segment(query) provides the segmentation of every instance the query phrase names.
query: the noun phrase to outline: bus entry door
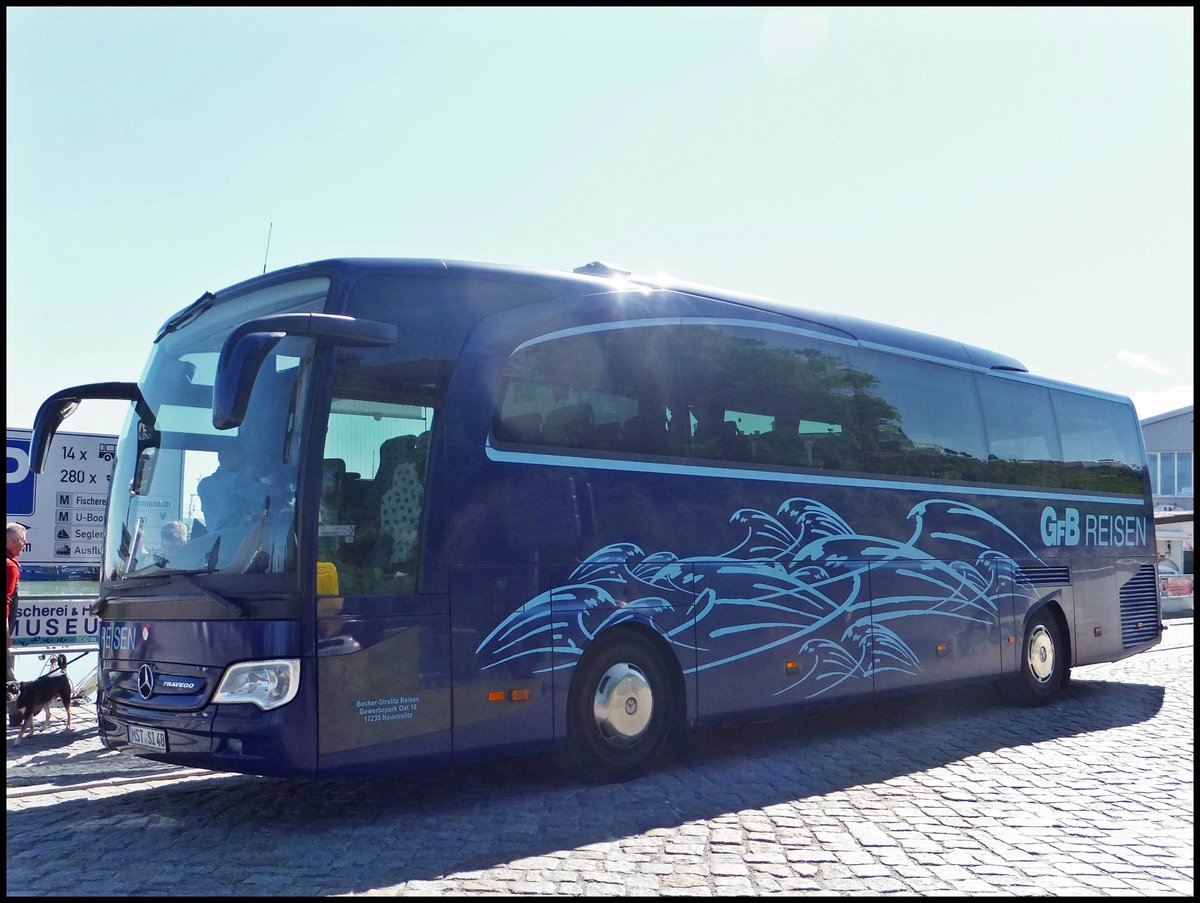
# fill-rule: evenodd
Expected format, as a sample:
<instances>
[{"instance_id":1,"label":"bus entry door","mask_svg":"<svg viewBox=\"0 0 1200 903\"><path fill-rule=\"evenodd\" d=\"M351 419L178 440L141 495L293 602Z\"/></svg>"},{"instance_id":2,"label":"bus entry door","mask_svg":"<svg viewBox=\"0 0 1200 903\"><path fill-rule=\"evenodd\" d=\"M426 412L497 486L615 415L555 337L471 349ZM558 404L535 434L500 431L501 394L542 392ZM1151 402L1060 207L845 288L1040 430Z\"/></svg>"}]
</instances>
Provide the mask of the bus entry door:
<instances>
[{"instance_id":1,"label":"bus entry door","mask_svg":"<svg viewBox=\"0 0 1200 903\"><path fill-rule=\"evenodd\" d=\"M359 617L318 617L317 671L318 681L319 768L323 773L372 767L385 772L390 764L398 766L446 759L451 749L449 625L447 613L413 614L368 617L364 610ZM321 599L322 614L340 608L341 599Z\"/></svg>"}]
</instances>

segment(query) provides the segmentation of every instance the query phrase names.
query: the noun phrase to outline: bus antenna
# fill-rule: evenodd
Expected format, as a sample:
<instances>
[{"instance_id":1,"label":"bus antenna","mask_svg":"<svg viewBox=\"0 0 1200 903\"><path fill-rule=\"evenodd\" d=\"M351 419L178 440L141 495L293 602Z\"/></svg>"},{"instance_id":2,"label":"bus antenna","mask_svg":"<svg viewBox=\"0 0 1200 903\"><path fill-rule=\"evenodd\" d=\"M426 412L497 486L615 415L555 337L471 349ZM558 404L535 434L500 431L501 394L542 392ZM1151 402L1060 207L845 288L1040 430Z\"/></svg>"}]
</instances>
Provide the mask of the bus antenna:
<instances>
[{"instance_id":1,"label":"bus antenna","mask_svg":"<svg viewBox=\"0 0 1200 903\"><path fill-rule=\"evenodd\" d=\"M264 254L263 274L266 274L267 264L267 257L269 254L269 249L271 234L273 226L273 222L269 224L268 237L266 245L266 250Z\"/></svg>"}]
</instances>

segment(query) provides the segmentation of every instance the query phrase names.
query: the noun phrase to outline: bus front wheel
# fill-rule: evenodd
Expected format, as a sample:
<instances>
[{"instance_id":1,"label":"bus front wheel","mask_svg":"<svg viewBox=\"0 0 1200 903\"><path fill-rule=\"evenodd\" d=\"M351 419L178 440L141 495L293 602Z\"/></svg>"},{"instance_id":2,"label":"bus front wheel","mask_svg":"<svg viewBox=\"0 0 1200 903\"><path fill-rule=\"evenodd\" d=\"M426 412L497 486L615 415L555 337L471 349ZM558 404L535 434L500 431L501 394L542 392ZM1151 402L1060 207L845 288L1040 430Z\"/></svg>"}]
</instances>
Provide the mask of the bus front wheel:
<instances>
[{"instance_id":1,"label":"bus front wheel","mask_svg":"<svg viewBox=\"0 0 1200 903\"><path fill-rule=\"evenodd\" d=\"M1016 704L1028 706L1044 705L1055 697L1066 684L1069 667L1067 660L1067 649L1059 623L1051 609L1047 607L1040 610L1031 620L1026 630L1021 652L1019 673L1005 684L1008 698Z\"/></svg>"},{"instance_id":2,"label":"bus front wheel","mask_svg":"<svg viewBox=\"0 0 1200 903\"><path fill-rule=\"evenodd\" d=\"M663 753L670 731L670 683L663 657L648 639L635 633L625 633L586 654L576 669L569 693L567 717L567 765L576 775L591 782L619 781L629 779L646 770Z\"/></svg>"}]
</instances>

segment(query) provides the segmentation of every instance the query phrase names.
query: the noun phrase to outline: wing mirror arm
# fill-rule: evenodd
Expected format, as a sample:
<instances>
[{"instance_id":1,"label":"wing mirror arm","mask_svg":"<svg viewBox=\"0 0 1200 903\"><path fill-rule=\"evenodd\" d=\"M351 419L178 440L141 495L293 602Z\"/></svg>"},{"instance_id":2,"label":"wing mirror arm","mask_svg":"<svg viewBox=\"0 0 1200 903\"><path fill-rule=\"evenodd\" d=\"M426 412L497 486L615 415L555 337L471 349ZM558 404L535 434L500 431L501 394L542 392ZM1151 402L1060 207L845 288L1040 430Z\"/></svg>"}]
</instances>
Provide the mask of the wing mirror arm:
<instances>
[{"instance_id":1,"label":"wing mirror arm","mask_svg":"<svg viewBox=\"0 0 1200 903\"><path fill-rule=\"evenodd\" d=\"M149 426L153 426L153 415L136 383L110 382L81 385L61 390L53 394L42 403L35 417L30 446L30 462L32 471L40 475L44 470L51 442L63 420L75 411L84 399L127 400L133 402L139 417Z\"/></svg>"}]
</instances>

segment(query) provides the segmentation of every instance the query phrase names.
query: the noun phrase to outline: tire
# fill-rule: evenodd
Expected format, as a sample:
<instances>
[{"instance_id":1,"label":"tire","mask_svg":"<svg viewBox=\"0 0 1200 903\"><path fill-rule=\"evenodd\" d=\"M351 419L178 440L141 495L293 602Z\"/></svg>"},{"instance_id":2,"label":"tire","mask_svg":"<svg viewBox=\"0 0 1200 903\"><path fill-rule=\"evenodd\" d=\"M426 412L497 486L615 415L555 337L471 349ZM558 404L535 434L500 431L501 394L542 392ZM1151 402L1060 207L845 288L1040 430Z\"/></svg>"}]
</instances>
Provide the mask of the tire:
<instances>
[{"instance_id":1,"label":"tire","mask_svg":"<svg viewBox=\"0 0 1200 903\"><path fill-rule=\"evenodd\" d=\"M1053 700L1067 684L1069 672L1068 651L1059 622L1049 607L1044 607L1036 613L1027 626L1021 649L1018 675L1005 683L1006 695L1012 703L1025 706L1041 706Z\"/></svg>"},{"instance_id":2,"label":"tire","mask_svg":"<svg viewBox=\"0 0 1200 903\"><path fill-rule=\"evenodd\" d=\"M567 766L580 779L595 783L627 780L644 772L661 757L671 732L671 713L674 707L668 670L662 655L649 639L636 633L624 632L587 653L576 669L569 692L567 718Z\"/></svg>"}]
</instances>

